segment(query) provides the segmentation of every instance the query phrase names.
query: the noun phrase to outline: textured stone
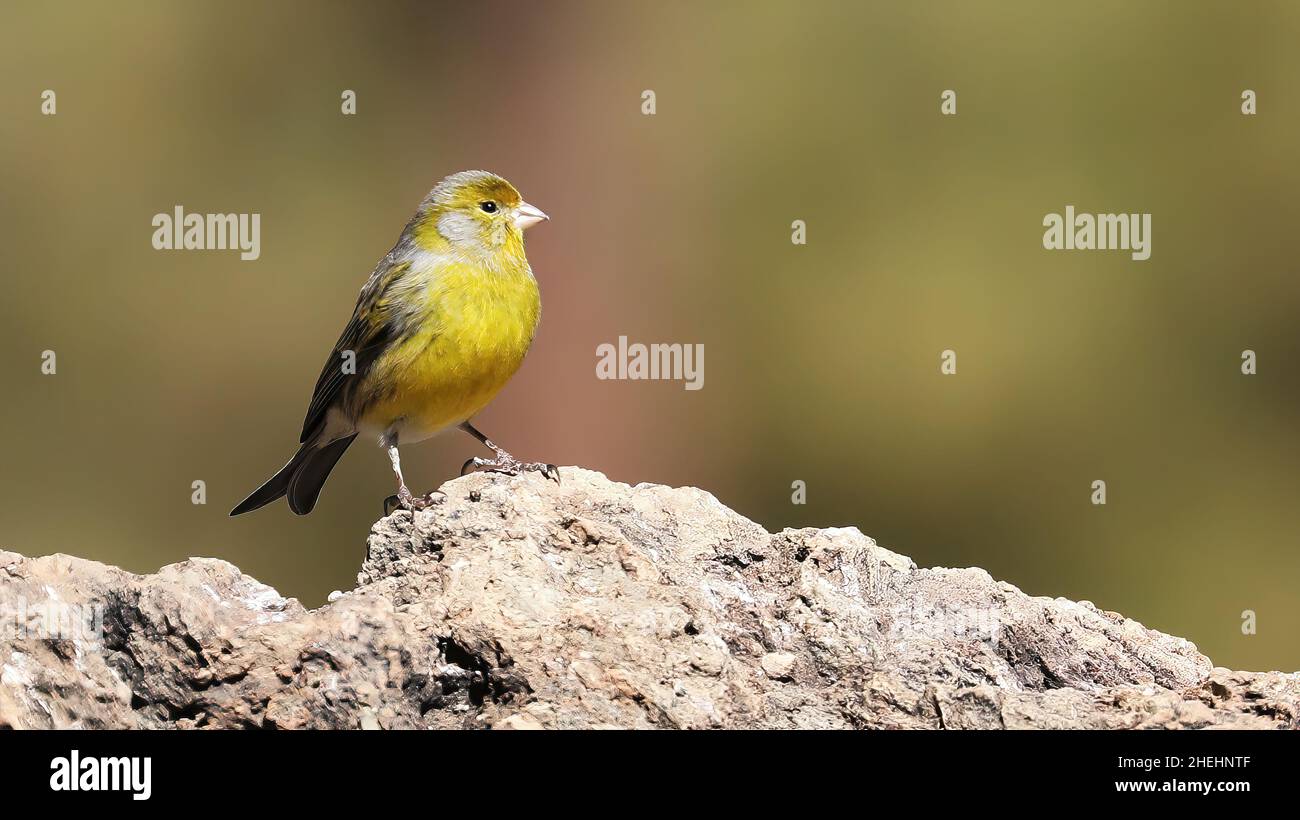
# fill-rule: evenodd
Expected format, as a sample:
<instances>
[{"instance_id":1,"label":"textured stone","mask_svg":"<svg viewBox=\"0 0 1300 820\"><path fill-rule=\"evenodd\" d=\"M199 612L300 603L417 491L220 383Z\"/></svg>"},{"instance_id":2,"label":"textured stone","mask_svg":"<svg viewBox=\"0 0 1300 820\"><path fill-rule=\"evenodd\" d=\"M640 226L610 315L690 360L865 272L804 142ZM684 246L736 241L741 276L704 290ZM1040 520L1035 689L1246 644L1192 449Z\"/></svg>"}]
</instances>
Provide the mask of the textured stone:
<instances>
[{"instance_id":1,"label":"textured stone","mask_svg":"<svg viewBox=\"0 0 1300 820\"><path fill-rule=\"evenodd\" d=\"M1216 669L1193 645L1082 601L1031 597L977 569L923 569L851 528L786 530L772 535L699 489L617 484L594 472L566 467L560 486L536 476L471 475L444 484L447 501L414 517L400 510L374 524L356 588L311 611L217 559L192 559L144 577L63 554L33 559L0 551L0 611L55 606L103 611L103 638L0 633L0 727L513 728L1054 728L1297 727L1300 677Z\"/></svg>"}]
</instances>

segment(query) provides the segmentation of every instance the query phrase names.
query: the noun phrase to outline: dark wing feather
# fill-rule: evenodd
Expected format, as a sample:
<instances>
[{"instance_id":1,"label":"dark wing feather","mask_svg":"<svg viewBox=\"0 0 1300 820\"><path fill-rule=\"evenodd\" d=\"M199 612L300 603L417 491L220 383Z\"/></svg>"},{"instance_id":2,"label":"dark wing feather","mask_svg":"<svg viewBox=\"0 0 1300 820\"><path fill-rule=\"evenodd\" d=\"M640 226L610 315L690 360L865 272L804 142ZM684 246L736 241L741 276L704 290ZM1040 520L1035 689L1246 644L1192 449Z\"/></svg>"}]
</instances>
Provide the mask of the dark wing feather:
<instances>
[{"instance_id":1,"label":"dark wing feather","mask_svg":"<svg viewBox=\"0 0 1300 820\"><path fill-rule=\"evenodd\" d=\"M372 275L362 290L352 317L333 349L318 378L304 421L300 442L305 442L315 431L331 407L335 406L343 396L349 384L360 383L373 363L392 340L395 330L378 311L382 296L393 283L409 270L410 262L394 265L381 265ZM343 352L352 350L356 358L355 373L343 373Z\"/></svg>"}]
</instances>

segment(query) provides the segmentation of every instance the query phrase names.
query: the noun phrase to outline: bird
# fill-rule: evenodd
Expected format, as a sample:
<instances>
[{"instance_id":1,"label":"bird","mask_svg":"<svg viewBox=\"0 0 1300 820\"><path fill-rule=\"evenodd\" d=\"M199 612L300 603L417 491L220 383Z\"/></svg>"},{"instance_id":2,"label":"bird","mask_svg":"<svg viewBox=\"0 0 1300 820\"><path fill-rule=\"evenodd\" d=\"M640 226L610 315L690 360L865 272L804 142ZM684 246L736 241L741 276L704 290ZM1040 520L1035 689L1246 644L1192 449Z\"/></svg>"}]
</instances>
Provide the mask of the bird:
<instances>
[{"instance_id":1,"label":"bird","mask_svg":"<svg viewBox=\"0 0 1300 820\"><path fill-rule=\"evenodd\" d=\"M390 251L376 266L361 290L351 317L319 375L303 422L298 451L280 470L231 510L231 517L250 512L286 496L290 511L301 516L313 511L329 473L358 435L374 436L389 457L399 490L384 501L386 514L392 501L414 513L444 500L438 490L417 497L409 490L401 471L399 448L457 426L494 452L492 458L473 457L460 470L481 469L510 474L532 471L559 482L559 471L553 464L519 461L474 427L470 420L491 401L520 367L536 335L541 309L539 288L525 253L524 231L550 217L524 200L512 184L496 174L477 170L454 173L436 184L421 203Z\"/></svg>"}]
</instances>

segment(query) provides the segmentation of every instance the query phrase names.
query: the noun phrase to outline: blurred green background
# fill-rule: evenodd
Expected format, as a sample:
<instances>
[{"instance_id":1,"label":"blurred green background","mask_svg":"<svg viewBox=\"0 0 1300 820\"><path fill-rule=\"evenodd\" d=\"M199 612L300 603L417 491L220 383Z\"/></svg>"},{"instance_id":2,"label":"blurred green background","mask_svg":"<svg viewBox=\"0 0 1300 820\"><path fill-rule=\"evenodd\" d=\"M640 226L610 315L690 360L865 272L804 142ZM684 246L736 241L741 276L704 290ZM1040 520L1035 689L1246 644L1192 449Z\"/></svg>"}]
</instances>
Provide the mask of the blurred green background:
<instances>
[{"instance_id":1,"label":"blurred green background","mask_svg":"<svg viewBox=\"0 0 1300 820\"><path fill-rule=\"evenodd\" d=\"M5 3L0 12L0 255L3 265L0 547L31 554L65 551L145 572L192 555L218 556L312 606L353 581L368 529L392 485L385 455L360 441L335 472L314 515L296 519L282 503L233 521L226 511L289 458L314 380L368 275L432 183L458 169L486 167L510 179L553 220L529 234L529 255L542 287L544 317L533 353L478 426L519 456L598 468L618 480L700 485L765 526L854 525L923 565L980 566L1034 594L1087 599L1193 641L1222 666L1300 669L1297 515L1300 401L1297 260L1300 3L1019 3L665 2L323 3L305 2ZM1043 250L1041 218L1071 203L1081 211L1153 213L1153 257ZM153 251L151 218L180 204L192 212L260 212L262 258L243 263L233 251ZM705 389L693 393L675 382L597 381L595 347L618 339L705 344ZM479 448L457 433L402 453L413 488L435 488ZM1259 375L1240 375L1242 349L1258 351ZM958 91L958 116L939 115L940 93ZM939 352L957 351L958 375L940 376ZM790 244L791 220L807 220L808 245ZM1258 116L1239 113L1244 88L1258 92ZM1092 480L1108 481L1108 505L1090 504ZM344 88L358 92L357 116L339 113ZM42 90L57 91L57 116L40 115ZM40 375L44 349L57 351L58 375ZM189 503L194 479L207 481L207 506ZM642 90L657 92L657 115L640 114ZM1241 634L1244 609L1258 613L1258 635ZM791 504L792 481L807 481L807 505Z\"/></svg>"}]
</instances>

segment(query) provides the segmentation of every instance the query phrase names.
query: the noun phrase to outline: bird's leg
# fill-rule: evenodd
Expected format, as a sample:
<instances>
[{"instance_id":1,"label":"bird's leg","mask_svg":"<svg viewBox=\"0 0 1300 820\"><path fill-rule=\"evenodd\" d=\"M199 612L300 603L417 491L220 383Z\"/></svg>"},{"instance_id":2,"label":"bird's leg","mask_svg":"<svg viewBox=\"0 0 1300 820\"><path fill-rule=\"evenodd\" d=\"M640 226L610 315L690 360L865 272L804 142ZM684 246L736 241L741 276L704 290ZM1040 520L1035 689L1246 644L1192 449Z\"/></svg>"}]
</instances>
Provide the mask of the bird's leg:
<instances>
[{"instance_id":1,"label":"bird's leg","mask_svg":"<svg viewBox=\"0 0 1300 820\"><path fill-rule=\"evenodd\" d=\"M385 499L385 514L389 513L389 502L394 501L402 507L412 512L425 509L445 500L445 494L435 490L424 496L420 497L414 496L407 487L401 472L399 455L396 443L391 437L385 440L392 467L398 482L398 493Z\"/></svg>"},{"instance_id":2,"label":"bird's leg","mask_svg":"<svg viewBox=\"0 0 1300 820\"><path fill-rule=\"evenodd\" d=\"M460 425L461 429L475 437L479 441L494 452L495 458L490 460L478 457L470 458L462 467L460 475L464 475L472 469L481 469L513 475L527 471L541 472L544 477L552 479L558 484L560 480L558 468L553 464L530 462L521 462L495 444L467 421Z\"/></svg>"}]
</instances>

